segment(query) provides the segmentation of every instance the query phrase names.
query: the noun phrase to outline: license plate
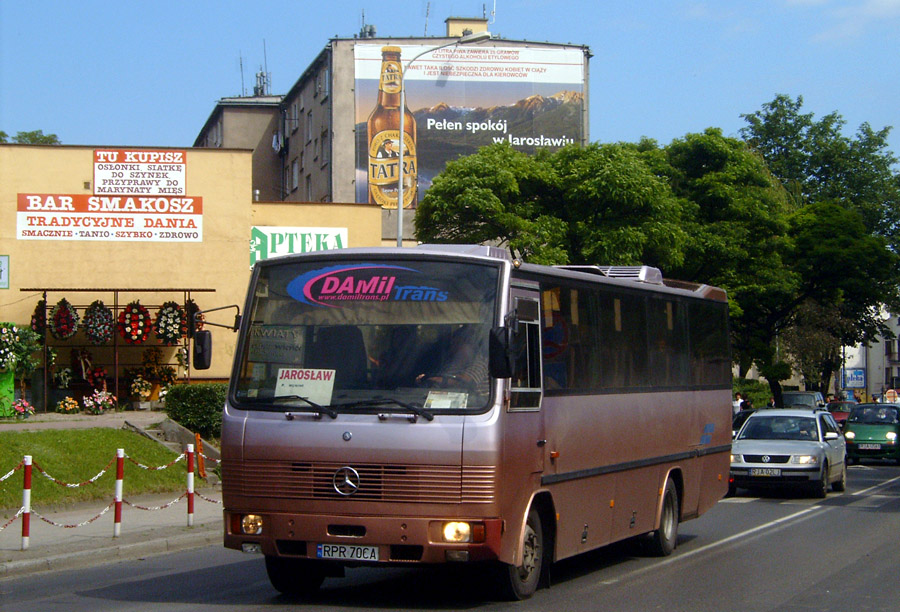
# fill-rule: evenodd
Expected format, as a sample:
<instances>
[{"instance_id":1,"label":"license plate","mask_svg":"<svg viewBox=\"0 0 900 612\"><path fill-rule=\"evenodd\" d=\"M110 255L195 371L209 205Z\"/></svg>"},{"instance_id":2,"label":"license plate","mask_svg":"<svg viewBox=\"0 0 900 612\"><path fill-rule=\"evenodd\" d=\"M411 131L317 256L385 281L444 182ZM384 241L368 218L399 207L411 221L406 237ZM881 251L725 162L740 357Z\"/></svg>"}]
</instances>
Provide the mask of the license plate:
<instances>
[{"instance_id":1,"label":"license plate","mask_svg":"<svg viewBox=\"0 0 900 612\"><path fill-rule=\"evenodd\" d=\"M881 450L881 444L871 443L862 443L857 445L860 450Z\"/></svg>"},{"instance_id":2,"label":"license plate","mask_svg":"<svg viewBox=\"0 0 900 612\"><path fill-rule=\"evenodd\" d=\"M379 561L379 549L375 546L345 545L340 544L317 544L317 558L325 559L346 560L375 561Z\"/></svg>"},{"instance_id":3,"label":"license plate","mask_svg":"<svg viewBox=\"0 0 900 612\"><path fill-rule=\"evenodd\" d=\"M778 477L781 476L781 472L780 468L750 468L750 476Z\"/></svg>"}]
</instances>

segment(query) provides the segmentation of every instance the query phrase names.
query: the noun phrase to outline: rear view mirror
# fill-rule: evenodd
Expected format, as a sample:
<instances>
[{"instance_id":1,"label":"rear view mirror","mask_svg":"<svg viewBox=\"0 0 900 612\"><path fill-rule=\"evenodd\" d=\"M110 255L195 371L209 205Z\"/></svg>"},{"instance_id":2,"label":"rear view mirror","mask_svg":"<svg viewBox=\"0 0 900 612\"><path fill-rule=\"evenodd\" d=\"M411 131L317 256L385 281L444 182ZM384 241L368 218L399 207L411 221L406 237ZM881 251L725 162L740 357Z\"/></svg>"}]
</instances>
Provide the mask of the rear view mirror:
<instances>
[{"instance_id":1,"label":"rear view mirror","mask_svg":"<svg viewBox=\"0 0 900 612\"><path fill-rule=\"evenodd\" d=\"M211 333L209 330L198 330L194 334L193 356L192 354L193 367L198 370L208 370L211 364L212 340Z\"/></svg>"},{"instance_id":2,"label":"rear view mirror","mask_svg":"<svg viewBox=\"0 0 900 612\"><path fill-rule=\"evenodd\" d=\"M513 361L510 347L509 328L503 327L496 327L490 330L489 343L489 375L495 378L511 378L513 371Z\"/></svg>"}]
</instances>

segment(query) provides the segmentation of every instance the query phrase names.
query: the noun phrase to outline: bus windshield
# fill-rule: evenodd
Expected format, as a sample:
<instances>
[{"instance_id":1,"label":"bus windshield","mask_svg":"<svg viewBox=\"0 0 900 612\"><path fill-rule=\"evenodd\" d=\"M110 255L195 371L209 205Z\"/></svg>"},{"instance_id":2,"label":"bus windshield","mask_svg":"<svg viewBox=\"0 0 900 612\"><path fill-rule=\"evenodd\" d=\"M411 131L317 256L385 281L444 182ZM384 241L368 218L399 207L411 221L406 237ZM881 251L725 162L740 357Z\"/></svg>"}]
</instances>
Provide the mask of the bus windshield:
<instances>
[{"instance_id":1,"label":"bus windshield","mask_svg":"<svg viewBox=\"0 0 900 612\"><path fill-rule=\"evenodd\" d=\"M248 326L240 347L233 399L240 409L326 413L334 418L339 412L407 412L432 418L434 413L480 411L489 407L491 386L488 375L488 336L496 315L500 267L483 264L420 260L415 261L313 259L261 265L251 290L252 300L247 313Z\"/></svg>"}]
</instances>

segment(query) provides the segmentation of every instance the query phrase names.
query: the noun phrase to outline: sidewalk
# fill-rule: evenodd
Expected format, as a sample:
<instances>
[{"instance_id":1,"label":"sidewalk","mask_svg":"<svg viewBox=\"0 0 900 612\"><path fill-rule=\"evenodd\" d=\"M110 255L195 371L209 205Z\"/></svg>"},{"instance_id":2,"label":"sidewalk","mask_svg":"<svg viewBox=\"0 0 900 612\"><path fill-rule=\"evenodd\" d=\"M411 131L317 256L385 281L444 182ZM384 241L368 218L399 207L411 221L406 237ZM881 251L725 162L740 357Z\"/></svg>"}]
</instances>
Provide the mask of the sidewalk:
<instances>
[{"instance_id":1,"label":"sidewalk","mask_svg":"<svg viewBox=\"0 0 900 612\"><path fill-rule=\"evenodd\" d=\"M119 537L114 537L115 519L114 505L103 511L114 499L88 502L57 511L34 508L30 520L30 535L27 550L22 550L22 516L0 531L0 579L40 571L69 569L143 557L210 545L222 544L222 497L220 487L206 488L195 491L193 525L188 528L187 499L183 492L129 497L126 486L124 493ZM145 411L127 411L103 416L39 414L23 422L0 422L0 431L103 427L121 428L126 426L144 428L166 419L165 413ZM0 527L7 524L15 514L14 510L0 512Z\"/></svg>"}]
</instances>

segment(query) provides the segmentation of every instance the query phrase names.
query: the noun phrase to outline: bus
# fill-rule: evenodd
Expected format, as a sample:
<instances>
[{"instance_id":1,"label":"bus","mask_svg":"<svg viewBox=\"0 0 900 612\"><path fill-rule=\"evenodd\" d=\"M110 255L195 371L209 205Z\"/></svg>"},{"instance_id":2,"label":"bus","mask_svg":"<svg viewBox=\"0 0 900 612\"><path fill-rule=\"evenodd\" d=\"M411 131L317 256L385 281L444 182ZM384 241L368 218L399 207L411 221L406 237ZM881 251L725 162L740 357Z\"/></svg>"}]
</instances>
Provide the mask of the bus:
<instances>
[{"instance_id":1,"label":"bus","mask_svg":"<svg viewBox=\"0 0 900 612\"><path fill-rule=\"evenodd\" d=\"M668 555L676 547L679 522L701 516L727 493L731 442L731 364L726 293L716 287L664 280L658 270L649 267L545 266L522 263L495 246L431 245L411 248L355 248L274 258L256 263L243 313L234 324L239 333L222 424L221 467L226 547L264 555L268 577L277 591L298 596L316 591L327 577L341 577L346 567L467 564L489 569L504 597L523 600L543 586L551 563L628 538L641 538L655 555ZM210 334L195 336L195 368L209 367Z\"/></svg>"}]
</instances>

